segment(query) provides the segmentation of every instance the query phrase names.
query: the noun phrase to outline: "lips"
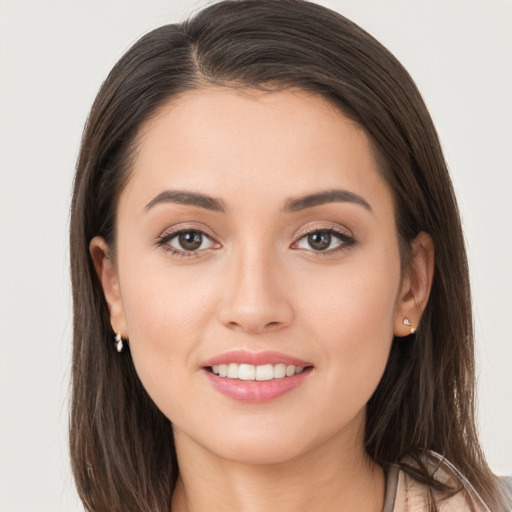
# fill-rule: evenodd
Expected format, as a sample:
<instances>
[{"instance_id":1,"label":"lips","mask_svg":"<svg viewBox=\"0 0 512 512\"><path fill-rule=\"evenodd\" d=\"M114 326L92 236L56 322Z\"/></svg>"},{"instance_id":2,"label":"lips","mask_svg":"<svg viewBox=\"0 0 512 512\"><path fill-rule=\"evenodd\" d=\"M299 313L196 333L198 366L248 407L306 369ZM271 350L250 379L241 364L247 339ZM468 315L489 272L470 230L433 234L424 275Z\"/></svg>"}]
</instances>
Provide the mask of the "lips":
<instances>
[{"instance_id":1,"label":"lips","mask_svg":"<svg viewBox=\"0 0 512 512\"><path fill-rule=\"evenodd\" d=\"M308 362L287 354L277 352L273 351L255 352L245 350L229 351L225 353L208 360L201 365L204 367L212 367L216 365L235 363L242 364L248 364L256 366L269 364L276 365L278 364L293 365L297 367L313 366Z\"/></svg>"},{"instance_id":2,"label":"lips","mask_svg":"<svg viewBox=\"0 0 512 512\"><path fill-rule=\"evenodd\" d=\"M308 362L289 355L270 351L256 353L248 351L232 351L213 358L205 362L202 367L208 380L213 387L229 398L245 402L257 403L271 401L299 387L311 372L313 366Z\"/></svg>"}]
</instances>

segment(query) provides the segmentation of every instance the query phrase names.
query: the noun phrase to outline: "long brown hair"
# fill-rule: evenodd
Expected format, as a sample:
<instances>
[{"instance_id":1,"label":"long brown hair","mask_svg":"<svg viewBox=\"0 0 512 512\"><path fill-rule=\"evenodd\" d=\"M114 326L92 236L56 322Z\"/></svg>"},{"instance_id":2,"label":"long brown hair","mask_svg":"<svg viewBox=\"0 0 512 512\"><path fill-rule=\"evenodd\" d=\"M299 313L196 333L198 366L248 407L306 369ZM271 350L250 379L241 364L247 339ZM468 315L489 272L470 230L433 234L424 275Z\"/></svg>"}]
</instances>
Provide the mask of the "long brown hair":
<instances>
[{"instance_id":1,"label":"long brown hair","mask_svg":"<svg viewBox=\"0 0 512 512\"><path fill-rule=\"evenodd\" d=\"M319 5L301 0L227 0L207 7L185 23L163 26L142 37L117 63L99 91L86 125L75 177L70 234L71 267L74 305L73 392L70 426L71 460L78 491L87 511L168 511L178 469L170 421L158 410L138 380L129 351L115 353L107 306L88 251L89 241L99 234L115 251L116 203L130 172L130 162L139 129L159 107L181 92L214 84L243 88L277 89L300 88L325 97L364 128L378 152L381 171L393 192L403 265L407 262L409 243L421 230L431 234L436 250L435 273L431 295L418 332L407 339L394 339L385 374L367 406L366 447L368 454L382 467L401 463L404 470L435 487L440 487L421 461L429 449L444 455L460 470L491 505L496 505L496 483L479 447L474 420L474 370L472 317L467 262L457 205L437 134L420 94L405 69L381 44L348 19ZM413 467L400 462L406 456L418 463Z\"/></svg>"}]
</instances>

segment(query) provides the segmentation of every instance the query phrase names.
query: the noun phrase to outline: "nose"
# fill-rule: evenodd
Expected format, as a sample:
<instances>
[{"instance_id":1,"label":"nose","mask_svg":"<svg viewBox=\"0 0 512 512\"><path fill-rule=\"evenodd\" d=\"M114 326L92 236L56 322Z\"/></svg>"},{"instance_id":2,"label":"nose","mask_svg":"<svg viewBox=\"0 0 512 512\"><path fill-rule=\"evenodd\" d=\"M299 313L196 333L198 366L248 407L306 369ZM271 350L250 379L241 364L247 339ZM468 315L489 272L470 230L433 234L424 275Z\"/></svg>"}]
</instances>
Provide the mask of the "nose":
<instances>
[{"instance_id":1,"label":"nose","mask_svg":"<svg viewBox=\"0 0 512 512\"><path fill-rule=\"evenodd\" d=\"M293 317L293 312L289 298L286 292L286 280L276 261L269 257L265 258L257 250L247 251L235 259L227 276L225 293L219 307L218 318L226 327L243 331L253 334L257 334L280 329L290 324Z\"/></svg>"}]
</instances>

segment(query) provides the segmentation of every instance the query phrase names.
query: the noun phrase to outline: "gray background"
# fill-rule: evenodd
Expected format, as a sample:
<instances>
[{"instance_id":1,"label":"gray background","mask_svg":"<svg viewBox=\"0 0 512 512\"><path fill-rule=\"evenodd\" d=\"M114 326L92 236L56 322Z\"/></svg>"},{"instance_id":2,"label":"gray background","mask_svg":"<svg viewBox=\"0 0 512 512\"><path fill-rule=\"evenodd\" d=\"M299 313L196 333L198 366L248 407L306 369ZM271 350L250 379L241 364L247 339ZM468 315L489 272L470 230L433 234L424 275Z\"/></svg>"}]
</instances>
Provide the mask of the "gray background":
<instances>
[{"instance_id":1,"label":"gray background","mask_svg":"<svg viewBox=\"0 0 512 512\"><path fill-rule=\"evenodd\" d=\"M180 20L205 3L187 0L0 0L0 511L80 511L70 475L67 451L67 418L71 320L67 246L68 213L71 182L82 128L96 91L113 64L137 38L155 26ZM492 468L499 473L512 474L512 148L512 3L508 0L335 0L322 3L338 10L361 25L392 50L415 78L437 125L459 197L466 231L473 281L478 341L479 413L482 440Z\"/></svg>"}]
</instances>

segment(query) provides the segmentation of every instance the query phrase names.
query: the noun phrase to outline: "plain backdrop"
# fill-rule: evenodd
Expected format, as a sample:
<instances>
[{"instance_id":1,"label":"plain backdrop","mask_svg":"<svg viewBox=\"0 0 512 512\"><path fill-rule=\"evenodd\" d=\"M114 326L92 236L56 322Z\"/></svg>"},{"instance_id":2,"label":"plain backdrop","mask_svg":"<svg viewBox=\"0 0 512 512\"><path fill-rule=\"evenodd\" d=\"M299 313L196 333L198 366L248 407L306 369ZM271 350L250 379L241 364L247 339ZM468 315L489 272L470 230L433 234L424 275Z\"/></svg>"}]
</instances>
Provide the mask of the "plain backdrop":
<instances>
[{"instance_id":1,"label":"plain backdrop","mask_svg":"<svg viewBox=\"0 0 512 512\"><path fill-rule=\"evenodd\" d=\"M0 511L5 512L81 511L70 475L67 448L67 423L71 319L67 236L71 183L83 125L98 87L114 63L142 34L157 26L182 19L206 3L187 0L0 0L0 416ZM512 474L512 59L512 3L507 0L334 0L321 2L353 19L393 51L414 77L437 125L460 201L469 250L476 314L479 387L479 421L483 444L495 472Z\"/></svg>"}]
</instances>

